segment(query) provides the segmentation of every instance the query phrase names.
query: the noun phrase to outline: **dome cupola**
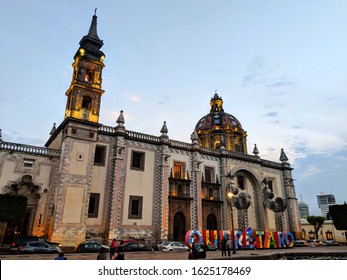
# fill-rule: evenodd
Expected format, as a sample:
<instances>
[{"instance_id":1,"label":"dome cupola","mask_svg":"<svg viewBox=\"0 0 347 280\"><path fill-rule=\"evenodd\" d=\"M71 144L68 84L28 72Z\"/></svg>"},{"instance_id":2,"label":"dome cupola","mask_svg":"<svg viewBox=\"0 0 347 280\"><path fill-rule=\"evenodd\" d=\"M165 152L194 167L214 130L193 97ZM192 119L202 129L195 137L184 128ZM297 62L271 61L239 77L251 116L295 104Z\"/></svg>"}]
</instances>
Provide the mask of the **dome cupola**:
<instances>
[{"instance_id":1,"label":"dome cupola","mask_svg":"<svg viewBox=\"0 0 347 280\"><path fill-rule=\"evenodd\" d=\"M220 148L221 140L225 142L223 144L227 150L241 152L247 154L247 145L246 141L247 137L247 133L242 127L240 121L232 115L224 112L223 106L223 102L222 97L221 98L216 91L213 97L210 102L210 113L201 118L196 125L195 130L197 133L199 140L199 144L203 147L219 149Z\"/></svg>"}]
</instances>

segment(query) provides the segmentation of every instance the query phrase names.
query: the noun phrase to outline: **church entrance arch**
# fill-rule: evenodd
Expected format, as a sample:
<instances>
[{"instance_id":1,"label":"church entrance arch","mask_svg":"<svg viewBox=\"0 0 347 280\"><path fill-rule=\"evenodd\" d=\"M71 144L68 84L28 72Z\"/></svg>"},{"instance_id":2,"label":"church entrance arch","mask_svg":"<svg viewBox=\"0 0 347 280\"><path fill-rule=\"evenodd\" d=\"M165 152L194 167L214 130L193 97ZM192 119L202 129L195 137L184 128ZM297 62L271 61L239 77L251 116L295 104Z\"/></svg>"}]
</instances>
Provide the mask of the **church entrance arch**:
<instances>
[{"instance_id":1,"label":"church entrance arch","mask_svg":"<svg viewBox=\"0 0 347 280\"><path fill-rule=\"evenodd\" d=\"M186 232L186 224L185 215L181 212L177 212L174 217L173 234L174 241L184 241Z\"/></svg>"},{"instance_id":2,"label":"church entrance arch","mask_svg":"<svg viewBox=\"0 0 347 280\"><path fill-rule=\"evenodd\" d=\"M9 224L7 231L10 236L6 236L6 238L14 238L14 235L32 235L33 233L36 215L39 201L40 197L39 191L40 187L34 183L30 175L25 175L17 182L13 182L9 187L6 193L17 195L21 195L27 197L27 206L25 211L24 220L16 224L14 223Z\"/></svg>"},{"instance_id":3,"label":"church entrance arch","mask_svg":"<svg viewBox=\"0 0 347 280\"><path fill-rule=\"evenodd\" d=\"M213 214L209 214L207 218L206 229L209 230L217 230L217 219L215 215Z\"/></svg>"}]
</instances>

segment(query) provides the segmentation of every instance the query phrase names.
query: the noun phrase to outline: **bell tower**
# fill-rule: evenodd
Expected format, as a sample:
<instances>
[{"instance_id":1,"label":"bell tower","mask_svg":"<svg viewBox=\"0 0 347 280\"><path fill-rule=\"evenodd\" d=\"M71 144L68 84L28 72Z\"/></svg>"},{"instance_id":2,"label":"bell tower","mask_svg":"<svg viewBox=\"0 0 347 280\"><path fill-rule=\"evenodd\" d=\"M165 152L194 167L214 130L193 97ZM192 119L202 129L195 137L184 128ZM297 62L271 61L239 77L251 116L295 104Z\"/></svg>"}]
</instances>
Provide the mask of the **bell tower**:
<instances>
[{"instance_id":1,"label":"bell tower","mask_svg":"<svg viewBox=\"0 0 347 280\"><path fill-rule=\"evenodd\" d=\"M105 57L104 53L100 50L103 45L103 41L98 38L97 31L97 16L94 14L88 34L83 37L80 42L80 46L74 57L74 61L72 65L74 70L70 87L66 92L67 100L65 115L65 119L70 117L77 119L95 123L98 123L101 100L104 90L101 89L102 79L102 70L105 66L103 62Z\"/></svg>"}]
</instances>

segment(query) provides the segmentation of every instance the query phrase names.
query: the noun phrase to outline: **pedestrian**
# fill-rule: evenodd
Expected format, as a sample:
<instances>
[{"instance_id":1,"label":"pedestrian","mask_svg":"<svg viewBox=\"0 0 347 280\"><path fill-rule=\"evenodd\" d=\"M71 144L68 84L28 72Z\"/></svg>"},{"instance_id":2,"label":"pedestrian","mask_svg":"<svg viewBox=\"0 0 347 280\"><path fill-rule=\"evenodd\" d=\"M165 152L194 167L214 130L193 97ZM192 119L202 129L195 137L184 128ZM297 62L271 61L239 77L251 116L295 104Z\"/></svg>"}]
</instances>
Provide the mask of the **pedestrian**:
<instances>
[{"instance_id":1,"label":"pedestrian","mask_svg":"<svg viewBox=\"0 0 347 280\"><path fill-rule=\"evenodd\" d=\"M192 245L192 254L194 259L198 259L198 250L197 246L195 242L195 238L192 242L193 242Z\"/></svg>"},{"instance_id":2,"label":"pedestrian","mask_svg":"<svg viewBox=\"0 0 347 280\"><path fill-rule=\"evenodd\" d=\"M225 256L226 256L226 239L223 237L220 243L221 248L222 252L222 257Z\"/></svg>"},{"instance_id":3,"label":"pedestrian","mask_svg":"<svg viewBox=\"0 0 347 280\"><path fill-rule=\"evenodd\" d=\"M107 252L105 248L103 247L101 247L100 251L97 257L97 260L107 260L107 255L106 251Z\"/></svg>"},{"instance_id":4,"label":"pedestrian","mask_svg":"<svg viewBox=\"0 0 347 280\"><path fill-rule=\"evenodd\" d=\"M110 260L112 260L113 259L116 252L117 244L117 240L118 239L114 238L113 239L110 246Z\"/></svg>"},{"instance_id":5,"label":"pedestrian","mask_svg":"<svg viewBox=\"0 0 347 280\"><path fill-rule=\"evenodd\" d=\"M125 243L123 242L125 241L121 240L118 245L116 251L116 256L112 259L119 260L125 260L124 251L124 247L122 245Z\"/></svg>"},{"instance_id":6,"label":"pedestrian","mask_svg":"<svg viewBox=\"0 0 347 280\"><path fill-rule=\"evenodd\" d=\"M67 258L65 257L63 252L59 252L58 256L54 259L57 260L67 260Z\"/></svg>"},{"instance_id":7,"label":"pedestrian","mask_svg":"<svg viewBox=\"0 0 347 280\"><path fill-rule=\"evenodd\" d=\"M231 240L229 239L227 239L226 244L226 248L228 255L229 258L231 256L230 252L231 253L230 251L231 247Z\"/></svg>"}]
</instances>

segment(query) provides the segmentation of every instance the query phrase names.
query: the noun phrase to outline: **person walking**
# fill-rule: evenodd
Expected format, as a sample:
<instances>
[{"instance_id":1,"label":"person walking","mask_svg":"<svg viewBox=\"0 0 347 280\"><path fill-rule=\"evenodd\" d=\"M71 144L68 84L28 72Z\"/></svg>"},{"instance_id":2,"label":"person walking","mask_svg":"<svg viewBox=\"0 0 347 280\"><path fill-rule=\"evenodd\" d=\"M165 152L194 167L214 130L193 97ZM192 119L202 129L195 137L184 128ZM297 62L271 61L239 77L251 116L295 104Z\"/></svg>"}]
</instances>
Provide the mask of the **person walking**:
<instances>
[{"instance_id":1,"label":"person walking","mask_svg":"<svg viewBox=\"0 0 347 280\"><path fill-rule=\"evenodd\" d=\"M222 257L225 256L226 256L226 239L223 237L220 243L221 248L222 252Z\"/></svg>"},{"instance_id":2,"label":"person walking","mask_svg":"<svg viewBox=\"0 0 347 280\"><path fill-rule=\"evenodd\" d=\"M125 243L123 242L125 241L121 240L118 245L116 251L116 252L113 259L118 260L125 260L124 251L124 247L122 245Z\"/></svg>"},{"instance_id":3,"label":"person walking","mask_svg":"<svg viewBox=\"0 0 347 280\"><path fill-rule=\"evenodd\" d=\"M100 251L97 257L97 260L105 260L109 259L107 257L107 253L105 252L107 252L105 248L103 247L101 247Z\"/></svg>"},{"instance_id":4,"label":"person walking","mask_svg":"<svg viewBox=\"0 0 347 280\"><path fill-rule=\"evenodd\" d=\"M226 242L226 248L228 255L229 258L231 255L230 248L231 250L231 241L229 238Z\"/></svg>"},{"instance_id":5,"label":"person walking","mask_svg":"<svg viewBox=\"0 0 347 280\"><path fill-rule=\"evenodd\" d=\"M60 254L54 259L57 260L67 260L67 258L65 257L63 252L58 253Z\"/></svg>"},{"instance_id":6,"label":"person walking","mask_svg":"<svg viewBox=\"0 0 347 280\"><path fill-rule=\"evenodd\" d=\"M118 239L114 238L113 239L110 246L110 260L112 260L113 259L116 252L117 246L117 240Z\"/></svg>"}]
</instances>

